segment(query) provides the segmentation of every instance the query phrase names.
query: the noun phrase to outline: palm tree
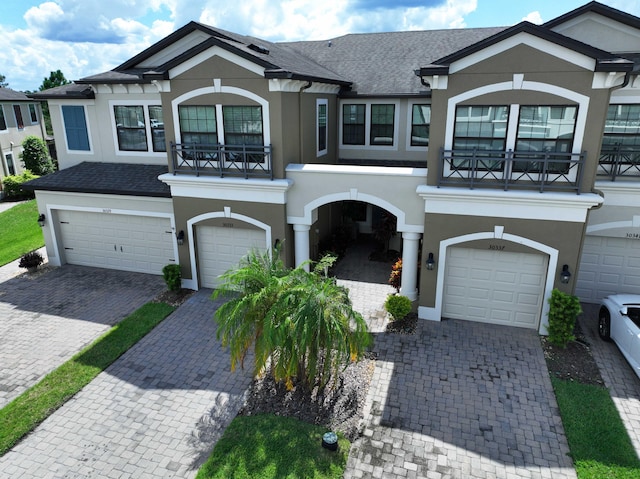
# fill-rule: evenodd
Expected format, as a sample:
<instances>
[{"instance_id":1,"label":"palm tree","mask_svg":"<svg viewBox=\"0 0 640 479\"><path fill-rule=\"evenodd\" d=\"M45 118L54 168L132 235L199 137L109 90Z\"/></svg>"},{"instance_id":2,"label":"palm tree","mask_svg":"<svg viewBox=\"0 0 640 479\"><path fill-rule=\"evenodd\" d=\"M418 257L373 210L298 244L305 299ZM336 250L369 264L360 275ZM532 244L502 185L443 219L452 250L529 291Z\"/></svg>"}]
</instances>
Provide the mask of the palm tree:
<instances>
[{"instance_id":1,"label":"palm tree","mask_svg":"<svg viewBox=\"0 0 640 479\"><path fill-rule=\"evenodd\" d=\"M292 270L285 270L277 252L273 254L252 252L237 268L224 274L222 288L214 292L214 296L237 294L216 311L215 317L219 327L217 334L224 344L230 346L232 367L243 360L252 344L255 349L254 374L264 372L269 362L275 380L284 382L291 389L294 381L310 390L317 386L321 392L332 377L337 378L340 372L349 362L360 360L371 341L365 321L359 313L353 310L348 291L323 273L335 261L335 257L325 257L308 273L302 266Z\"/></svg>"}]
</instances>

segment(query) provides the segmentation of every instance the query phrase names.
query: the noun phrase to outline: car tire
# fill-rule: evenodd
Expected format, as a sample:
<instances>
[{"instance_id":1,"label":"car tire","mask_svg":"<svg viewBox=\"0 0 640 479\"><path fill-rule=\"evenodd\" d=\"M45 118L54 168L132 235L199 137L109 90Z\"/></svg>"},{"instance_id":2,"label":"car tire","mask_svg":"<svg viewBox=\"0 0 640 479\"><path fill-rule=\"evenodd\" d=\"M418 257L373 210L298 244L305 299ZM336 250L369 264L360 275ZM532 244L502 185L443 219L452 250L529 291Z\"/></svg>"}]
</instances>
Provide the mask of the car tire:
<instances>
[{"instance_id":1,"label":"car tire","mask_svg":"<svg viewBox=\"0 0 640 479\"><path fill-rule=\"evenodd\" d=\"M601 339L607 341L611 340L610 334L611 324L610 314L606 307L601 307L600 309L598 323L598 333Z\"/></svg>"}]
</instances>

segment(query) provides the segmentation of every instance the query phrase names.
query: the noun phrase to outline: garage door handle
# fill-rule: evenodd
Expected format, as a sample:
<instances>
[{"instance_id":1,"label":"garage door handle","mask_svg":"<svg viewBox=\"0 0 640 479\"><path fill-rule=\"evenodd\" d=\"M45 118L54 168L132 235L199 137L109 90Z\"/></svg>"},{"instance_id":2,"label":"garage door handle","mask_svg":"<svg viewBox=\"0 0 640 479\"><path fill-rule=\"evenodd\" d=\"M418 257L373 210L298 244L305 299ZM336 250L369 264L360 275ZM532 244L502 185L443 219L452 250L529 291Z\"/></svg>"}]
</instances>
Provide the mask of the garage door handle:
<instances>
[{"instance_id":1,"label":"garage door handle","mask_svg":"<svg viewBox=\"0 0 640 479\"><path fill-rule=\"evenodd\" d=\"M117 247L114 243L114 251L117 251Z\"/></svg>"},{"instance_id":2,"label":"garage door handle","mask_svg":"<svg viewBox=\"0 0 640 479\"><path fill-rule=\"evenodd\" d=\"M66 250L72 250L75 248L68 247L63 248Z\"/></svg>"},{"instance_id":3,"label":"garage door handle","mask_svg":"<svg viewBox=\"0 0 640 479\"><path fill-rule=\"evenodd\" d=\"M121 245L120 247L120 251L123 252L123 249Z\"/></svg>"}]
</instances>

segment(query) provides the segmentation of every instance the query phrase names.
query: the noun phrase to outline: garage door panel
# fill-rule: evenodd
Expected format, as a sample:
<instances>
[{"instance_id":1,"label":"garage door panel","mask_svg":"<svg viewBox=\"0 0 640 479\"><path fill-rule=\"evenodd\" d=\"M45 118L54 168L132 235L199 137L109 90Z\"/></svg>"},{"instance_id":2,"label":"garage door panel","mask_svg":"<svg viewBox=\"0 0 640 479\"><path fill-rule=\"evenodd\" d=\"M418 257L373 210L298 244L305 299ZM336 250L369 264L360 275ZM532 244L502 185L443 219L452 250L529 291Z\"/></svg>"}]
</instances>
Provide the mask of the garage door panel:
<instances>
[{"instance_id":1,"label":"garage door panel","mask_svg":"<svg viewBox=\"0 0 640 479\"><path fill-rule=\"evenodd\" d=\"M451 247L447 253L443 305L443 316L453 318L501 324L511 324L531 328L537 328L542 307L547 269L547 259L546 255Z\"/></svg>"},{"instance_id":2,"label":"garage door panel","mask_svg":"<svg viewBox=\"0 0 640 479\"><path fill-rule=\"evenodd\" d=\"M585 239L576 286L576 294L582 301L597 303L604 297L608 295L622 293L638 293L640 286L640 241L629 238L622 238L588 235Z\"/></svg>"}]
</instances>

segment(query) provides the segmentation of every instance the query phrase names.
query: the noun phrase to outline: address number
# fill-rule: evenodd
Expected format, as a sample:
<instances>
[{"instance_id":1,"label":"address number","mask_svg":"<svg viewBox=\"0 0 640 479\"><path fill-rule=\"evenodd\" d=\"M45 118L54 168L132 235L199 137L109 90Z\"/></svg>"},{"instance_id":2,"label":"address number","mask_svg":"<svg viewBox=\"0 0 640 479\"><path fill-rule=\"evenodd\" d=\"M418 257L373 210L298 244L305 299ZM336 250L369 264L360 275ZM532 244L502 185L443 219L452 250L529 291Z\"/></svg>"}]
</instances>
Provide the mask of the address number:
<instances>
[{"instance_id":1,"label":"address number","mask_svg":"<svg viewBox=\"0 0 640 479\"><path fill-rule=\"evenodd\" d=\"M503 251L505 249L505 245L500 245L490 244L488 249L491 250L499 251Z\"/></svg>"}]
</instances>

